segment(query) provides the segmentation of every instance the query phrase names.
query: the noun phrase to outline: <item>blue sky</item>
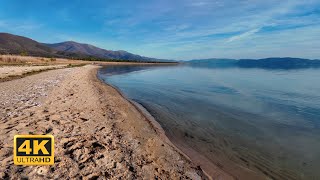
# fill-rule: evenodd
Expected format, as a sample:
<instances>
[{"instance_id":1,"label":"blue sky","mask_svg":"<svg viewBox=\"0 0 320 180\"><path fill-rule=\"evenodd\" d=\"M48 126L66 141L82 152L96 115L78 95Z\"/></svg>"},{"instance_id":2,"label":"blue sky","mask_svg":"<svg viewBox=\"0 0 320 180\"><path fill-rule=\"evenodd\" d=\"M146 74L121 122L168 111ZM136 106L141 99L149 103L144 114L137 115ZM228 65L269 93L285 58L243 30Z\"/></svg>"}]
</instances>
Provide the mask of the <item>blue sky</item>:
<instances>
[{"instance_id":1,"label":"blue sky","mask_svg":"<svg viewBox=\"0 0 320 180\"><path fill-rule=\"evenodd\" d=\"M314 0L224 0L85 0L41 0L1 0L0 7L0 31L26 36L41 42L52 43L70 40L91 44L110 50L123 50L142 55L151 57L182 60L200 58L251 58L278 57L287 56L320 59L320 0Z\"/></svg>"}]
</instances>

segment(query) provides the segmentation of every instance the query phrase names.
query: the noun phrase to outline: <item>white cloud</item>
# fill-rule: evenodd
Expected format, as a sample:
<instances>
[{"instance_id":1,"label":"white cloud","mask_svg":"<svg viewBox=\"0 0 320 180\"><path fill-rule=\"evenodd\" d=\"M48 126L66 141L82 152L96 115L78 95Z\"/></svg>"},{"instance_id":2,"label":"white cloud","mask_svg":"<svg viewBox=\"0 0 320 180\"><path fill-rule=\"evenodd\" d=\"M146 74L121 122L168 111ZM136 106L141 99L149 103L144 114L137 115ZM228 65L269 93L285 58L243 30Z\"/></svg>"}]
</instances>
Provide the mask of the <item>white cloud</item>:
<instances>
[{"instance_id":1,"label":"white cloud","mask_svg":"<svg viewBox=\"0 0 320 180\"><path fill-rule=\"evenodd\" d=\"M231 42L243 39L248 37L260 31L260 28L256 28L256 29L251 30L235 36L233 36L230 38L229 38L227 42Z\"/></svg>"}]
</instances>

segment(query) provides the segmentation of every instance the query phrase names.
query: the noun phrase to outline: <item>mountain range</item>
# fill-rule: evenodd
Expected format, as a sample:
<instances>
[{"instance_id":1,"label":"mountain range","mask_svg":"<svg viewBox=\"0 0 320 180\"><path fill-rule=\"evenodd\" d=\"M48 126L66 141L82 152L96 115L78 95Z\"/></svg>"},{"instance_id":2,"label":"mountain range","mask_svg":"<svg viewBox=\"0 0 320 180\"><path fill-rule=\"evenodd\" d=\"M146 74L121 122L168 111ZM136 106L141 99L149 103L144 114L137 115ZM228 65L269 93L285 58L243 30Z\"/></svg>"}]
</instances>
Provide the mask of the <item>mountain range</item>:
<instances>
[{"instance_id":1,"label":"mountain range","mask_svg":"<svg viewBox=\"0 0 320 180\"><path fill-rule=\"evenodd\" d=\"M320 60L314 60L298 58L284 57L273 57L275 58L253 59L238 59L240 60L232 59L207 59L191 60L184 63L184 64L195 67L214 68L229 68L233 67L248 68L252 68L273 69L292 69L313 68L320 68Z\"/></svg>"},{"instance_id":2,"label":"mountain range","mask_svg":"<svg viewBox=\"0 0 320 180\"><path fill-rule=\"evenodd\" d=\"M108 50L97 47L89 44L85 44L72 41L68 41L64 42L51 44L45 43L41 43L26 37L11 34L7 33L0 33L0 54L19 54L36 56L53 57L76 58L80 59L93 60L110 60L144 61L169 61L167 60L162 60L154 58L146 57L130 53L122 50L116 51Z\"/></svg>"},{"instance_id":3,"label":"mountain range","mask_svg":"<svg viewBox=\"0 0 320 180\"><path fill-rule=\"evenodd\" d=\"M36 56L51 57L74 58L88 60L115 60L119 61L124 60L124 61L159 62L172 62L172 61L141 56L124 51L123 50L115 51L103 49L89 44L85 44L72 41L51 44L45 43L41 43L26 37L5 33L0 33L0 54L15 54ZM320 67L320 60L314 60L298 58L284 57L286 58L276 58L254 59L202 59L186 61L182 61L183 64L190 65L195 67L218 68L238 67L247 68L283 69L313 68L317 68Z\"/></svg>"}]
</instances>

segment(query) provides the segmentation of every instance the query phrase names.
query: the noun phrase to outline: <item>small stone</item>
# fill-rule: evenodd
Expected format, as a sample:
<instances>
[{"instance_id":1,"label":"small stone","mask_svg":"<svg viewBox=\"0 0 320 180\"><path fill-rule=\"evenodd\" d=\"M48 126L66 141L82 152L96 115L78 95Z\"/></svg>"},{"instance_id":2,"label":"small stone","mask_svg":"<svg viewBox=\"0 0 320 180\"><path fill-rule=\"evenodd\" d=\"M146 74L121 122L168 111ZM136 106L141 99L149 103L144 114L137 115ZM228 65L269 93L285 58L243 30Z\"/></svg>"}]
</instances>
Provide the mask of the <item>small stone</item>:
<instances>
[{"instance_id":1,"label":"small stone","mask_svg":"<svg viewBox=\"0 0 320 180\"><path fill-rule=\"evenodd\" d=\"M48 170L46 168L42 167L40 167L37 171L38 176L39 175L43 175L47 174Z\"/></svg>"}]
</instances>

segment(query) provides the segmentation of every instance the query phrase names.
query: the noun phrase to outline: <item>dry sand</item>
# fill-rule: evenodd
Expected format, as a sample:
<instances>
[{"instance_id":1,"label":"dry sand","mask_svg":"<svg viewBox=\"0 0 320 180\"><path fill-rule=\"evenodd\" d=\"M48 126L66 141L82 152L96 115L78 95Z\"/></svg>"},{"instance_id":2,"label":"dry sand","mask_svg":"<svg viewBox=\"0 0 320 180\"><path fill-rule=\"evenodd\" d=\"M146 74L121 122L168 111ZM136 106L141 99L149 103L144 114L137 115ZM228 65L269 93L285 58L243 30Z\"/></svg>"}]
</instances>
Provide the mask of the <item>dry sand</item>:
<instances>
[{"instance_id":1,"label":"dry sand","mask_svg":"<svg viewBox=\"0 0 320 180\"><path fill-rule=\"evenodd\" d=\"M146 118L143 114L128 101L121 96L115 89L100 82L96 77L97 66L88 65L81 67L53 70L10 81L0 83L0 179L10 178L15 179L23 178L36 179L46 179L50 178L59 179L150 179L207 179L202 170L195 164L191 162L169 143ZM55 164L51 166L13 166L13 136L17 134L52 134L55 138ZM216 168L213 179L233 179L232 177Z\"/></svg>"}]
</instances>

